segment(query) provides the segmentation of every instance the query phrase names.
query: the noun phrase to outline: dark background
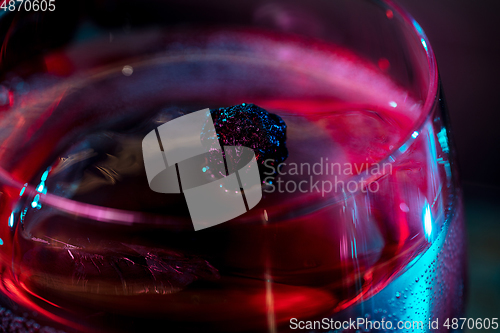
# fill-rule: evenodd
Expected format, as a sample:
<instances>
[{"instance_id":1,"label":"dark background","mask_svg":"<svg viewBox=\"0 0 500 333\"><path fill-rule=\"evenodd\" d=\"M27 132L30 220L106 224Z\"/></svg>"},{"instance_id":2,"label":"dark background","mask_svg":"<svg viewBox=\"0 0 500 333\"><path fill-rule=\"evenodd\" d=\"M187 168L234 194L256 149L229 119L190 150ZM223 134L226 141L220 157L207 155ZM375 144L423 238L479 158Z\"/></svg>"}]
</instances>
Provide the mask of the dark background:
<instances>
[{"instance_id":1,"label":"dark background","mask_svg":"<svg viewBox=\"0 0 500 333\"><path fill-rule=\"evenodd\" d=\"M500 0L395 0L404 8L408 10L421 25L429 38L437 59L449 111L464 193L468 236L469 266L469 299L467 317L474 318L485 318L500 317L500 66Z\"/></svg>"},{"instance_id":2,"label":"dark background","mask_svg":"<svg viewBox=\"0 0 500 333\"><path fill-rule=\"evenodd\" d=\"M462 180L469 183L500 187L500 99L500 29L499 20L500 0L397 0L398 3L408 10L421 25L429 38L436 55L452 122L455 142L457 148Z\"/></svg>"}]
</instances>

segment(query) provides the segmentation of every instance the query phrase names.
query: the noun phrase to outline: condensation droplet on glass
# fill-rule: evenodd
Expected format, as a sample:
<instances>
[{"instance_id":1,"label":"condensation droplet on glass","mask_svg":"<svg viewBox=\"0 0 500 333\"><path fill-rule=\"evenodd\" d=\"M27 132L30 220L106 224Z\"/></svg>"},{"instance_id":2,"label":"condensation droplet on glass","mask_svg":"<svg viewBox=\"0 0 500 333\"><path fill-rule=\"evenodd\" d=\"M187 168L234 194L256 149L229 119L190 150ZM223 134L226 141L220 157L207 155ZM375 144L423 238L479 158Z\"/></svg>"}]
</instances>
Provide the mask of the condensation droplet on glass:
<instances>
[{"instance_id":1,"label":"condensation droplet on glass","mask_svg":"<svg viewBox=\"0 0 500 333\"><path fill-rule=\"evenodd\" d=\"M398 298L398 300L401 296L400 292L396 292L395 296L396 294L396 298Z\"/></svg>"},{"instance_id":2,"label":"condensation droplet on glass","mask_svg":"<svg viewBox=\"0 0 500 333\"><path fill-rule=\"evenodd\" d=\"M127 65L125 66L124 66L122 70L122 74L126 76L129 76L133 74L133 67L131 66Z\"/></svg>"}]
</instances>

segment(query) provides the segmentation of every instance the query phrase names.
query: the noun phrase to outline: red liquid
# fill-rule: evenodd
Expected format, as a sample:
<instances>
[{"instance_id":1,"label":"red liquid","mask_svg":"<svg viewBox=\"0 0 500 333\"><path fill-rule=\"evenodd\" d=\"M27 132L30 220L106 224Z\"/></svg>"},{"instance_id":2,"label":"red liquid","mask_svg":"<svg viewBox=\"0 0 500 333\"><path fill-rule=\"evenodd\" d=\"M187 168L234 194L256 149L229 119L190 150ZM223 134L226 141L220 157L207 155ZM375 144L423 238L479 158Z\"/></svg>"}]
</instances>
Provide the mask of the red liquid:
<instances>
[{"instance_id":1,"label":"red liquid","mask_svg":"<svg viewBox=\"0 0 500 333\"><path fill-rule=\"evenodd\" d=\"M43 172L51 166L45 185L49 192L83 203L145 213L141 224L123 225L99 222L58 212L45 204L32 206L34 195L19 196L19 189L3 188L1 215L6 222L14 211L13 226L2 225L4 292L22 306L37 310L52 320L80 330L143 330L159 323L187 331L286 331L290 318L325 318L376 294L403 272L411 261L428 249L449 221L454 192L446 148L435 143L448 140L436 122L428 124L391 168L374 176L368 169L406 141L411 128L420 116L420 104L376 69L342 49L304 41L244 32L222 33L214 32L203 35L149 36L156 44L160 38L170 51L133 63L134 75L124 78L119 67L100 70L93 78L57 83L51 91L34 91L18 103L32 108L40 102L41 96L58 103L45 105L37 121L29 119L12 130L11 137L28 135L23 153L3 152L2 163L16 178L38 188ZM264 187L264 198L254 209L234 220L202 231L192 232L183 195L154 194L148 187L142 160L141 139L153 128L186 112L241 103L253 103L281 116L287 124L289 157L280 177L284 184L333 180L348 182L355 176L378 181L378 190L352 194L310 192L270 193L270 186ZM292 174L292 164L340 163L343 172ZM78 67L89 66L76 49L64 55ZM192 41L188 46L175 43L179 37ZM345 172L346 163L355 167L354 175ZM118 46L127 49L125 41Z\"/></svg>"}]
</instances>

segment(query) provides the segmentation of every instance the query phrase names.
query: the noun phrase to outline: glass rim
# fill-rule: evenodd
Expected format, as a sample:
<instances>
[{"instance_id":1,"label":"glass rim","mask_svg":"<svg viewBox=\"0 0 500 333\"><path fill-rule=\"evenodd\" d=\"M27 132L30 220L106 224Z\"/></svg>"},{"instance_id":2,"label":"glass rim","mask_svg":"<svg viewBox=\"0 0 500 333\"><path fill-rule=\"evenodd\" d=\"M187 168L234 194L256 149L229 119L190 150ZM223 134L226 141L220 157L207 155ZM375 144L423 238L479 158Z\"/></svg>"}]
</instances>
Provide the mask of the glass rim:
<instances>
[{"instance_id":1,"label":"glass rim","mask_svg":"<svg viewBox=\"0 0 500 333\"><path fill-rule=\"evenodd\" d=\"M81 202L50 193L41 194L36 190L36 186L18 181L4 168L0 167L0 182L32 196L39 195L39 201L62 212L76 216L100 222L125 225L161 225L165 228L184 229L178 226L175 218L170 218L160 215L100 206ZM401 143L390 150L385 157L379 160L376 164L388 164L393 165L415 140L432 113L438 101L438 70L434 53L427 36L417 21L405 10L391 0L369 0L396 13L403 19L403 23L408 25L414 34L420 41L420 45L425 53L429 78L428 90L425 94L425 101L421 109L421 114L410 128ZM294 216L301 215L304 208L308 211L322 209L359 193L361 188L353 192L342 191L331 196L322 198L312 205L301 206L294 210ZM361 174L349 176L348 180L358 183L363 180ZM376 174L365 183L370 184L386 174ZM373 164L366 170L368 174L377 167ZM283 220L279 216L276 221ZM172 224L167 222L172 219Z\"/></svg>"}]
</instances>

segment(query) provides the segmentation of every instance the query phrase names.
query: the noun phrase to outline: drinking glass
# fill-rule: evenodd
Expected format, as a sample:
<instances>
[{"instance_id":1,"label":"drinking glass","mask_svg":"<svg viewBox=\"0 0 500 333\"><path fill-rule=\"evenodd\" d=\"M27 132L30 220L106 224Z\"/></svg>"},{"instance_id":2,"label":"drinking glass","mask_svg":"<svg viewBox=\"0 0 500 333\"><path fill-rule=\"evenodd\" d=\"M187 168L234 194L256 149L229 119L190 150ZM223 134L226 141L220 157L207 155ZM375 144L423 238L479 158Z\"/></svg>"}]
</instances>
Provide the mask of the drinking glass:
<instances>
[{"instance_id":1,"label":"drinking glass","mask_svg":"<svg viewBox=\"0 0 500 333\"><path fill-rule=\"evenodd\" d=\"M404 331L456 331L447 320L463 316L465 287L465 240L462 202L446 110L432 47L417 21L391 1L372 0L204 1L192 0L64 1L41 0L35 12L34 0L11 3L1 11L2 54L0 88L0 284L3 324L9 331L37 329L44 325L70 332L129 332L161 329L175 332ZM171 151L186 152L192 139L202 144L197 152L172 164ZM152 164L161 165L155 174Z\"/></svg>"}]
</instances>

